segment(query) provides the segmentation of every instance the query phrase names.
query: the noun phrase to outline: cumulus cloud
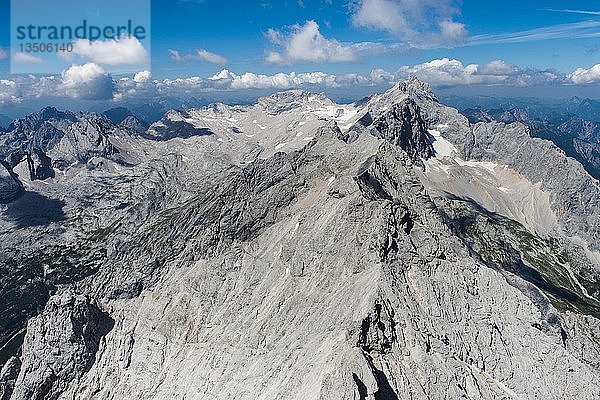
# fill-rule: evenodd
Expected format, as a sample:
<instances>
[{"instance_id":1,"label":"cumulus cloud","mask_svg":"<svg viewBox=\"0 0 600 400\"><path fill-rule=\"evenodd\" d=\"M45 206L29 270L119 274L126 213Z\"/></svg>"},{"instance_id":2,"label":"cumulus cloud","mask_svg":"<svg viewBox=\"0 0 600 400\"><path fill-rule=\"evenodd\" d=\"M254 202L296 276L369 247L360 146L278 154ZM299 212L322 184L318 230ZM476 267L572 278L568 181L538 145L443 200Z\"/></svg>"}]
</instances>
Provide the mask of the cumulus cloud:
<instances>
[{"instance_id":1,"label":"cumulus cloud","mask_svg":"<svg viewBox=\"0 0 600 400\"><path fill-rule=\"evenodd\" d=\"M114 88L114 82L112 78L103 68L96 64L92 63L88 63L83 65L74 65L62 73L61 82L61 88L67 96L87 100L104 100L113 98Z\"/></svg>"},{"instance_id":2,"label":"cumulus cloud","mask_svg":"<svg viewBox=\"0 0 600 400\"><path fill-rule=\"evenodd\" d=\"M460 12L455 0L360 0L353 4L352 24L358 27L389 32L400 39L416 47L428 47L453 45L463 42L467 35L467 30L464 24L453 20Z\"/></svg>"},{"instance_id":3,"label":"cumulus cloud","mask_svg":"<svg viewBox=\"0 0 600 400\"><path fill-rule=\"evenodd\" d=\"M141 65L149 62L149 56L148 52L137 38L132 36L128 36L117 39L112 39L92 41L84 39L79 39L73 42L73 52L62 52L61 55L67 59L73 59L74 56L96 64L108 66L135 65Z\"/></svg>"},{"instance_id":4,"label":"cumulus cloud","mask_svg":"<svg viewBox=\"0 0 600 400\"><path fill-rule=\"evenodd\" d=\"M583 68L579 68L574 71L567 76L569 80L573 83L578 84L585 84L600 83L600 64L597 64L588 69Z\"/></svg>"},{"instance_id":5,"label":"cumulus cloud","mask_svg":"<svg viewBox=\"0 0 600 400\"><path fill-rule=\"evenodd\" d=\"M359 56L354 50L352 46L343 44L334 39L328 39L323 36L319 29L319 25L314 21L310 20L303 25L295 25L291 27L291 31L286 34L270 28L267 32L267 36L273 45L277 45L278 49L267 53L266 60L268 63L280 65L287 65L299 63L320 63L327 62L331 63L348 62L354 62L358 60Z\"/></svg>"},{"instance_id":6,"label":"cumulus cloud","mask_svg":"<svg viewBox=\"0 0 600 400\"><path fill-rule=\"evenodd\" d=\"M19 52L13 53L12 60L12 61L18 63L42 63L43 61L41 58L27 53Z\"/></svg>"},{"instance_id":7,"label":"cumulus cloud","mask_svg":"<svg viewBox=\"0 0 600 400\"><path fill-rule=\"evenodd\" d=\"M478 65L474 64L465 65L461 62L457 60L451 60L447 58L443 58L420 64L415 65L411 67L407 66L402 67L397 71L397 75L406 77L414 75L426 81L435 86L452 86L466 84L482 83L486 78L477 74L478 69Z\"/></svg>"},{"instance_id":8,"label":"cumulus cloud","mask_svg":"<svg viewBox=\"0 0 600 400\"><path fill-rule=\"evenodd\" d=\"M513 65L501 60L495 60L487 64L479 67L477 71L480 75L510 76L518 72L518 68Z\"/></svg>"},{"instance_id":9,"label":"cumulus cloud","mask_svg":"<svg viewBox=\"0 0 600 400\"><path fill-rule=\"evenodd\" d=\"M312 85L331 86L335 85L336 76L321 72L305 73L298 73L292 72L288 74L282 73L271 75L257 74L248 72L241 75L238 75L227 70L222 70L221 72L208 78L211 83L218 87L232 89L265 89L270 88L281 89L285 89L307 85Z\"/></svg>"},{"instance_id":10,"label":"cumulus cloud","mask_svg":"<svg viewBox=\"0 0 600 400\"><path fill-rule=\"evenodd\" d=\"M392 0L362 0L352 18L353 23L357 26L370 28L380 30L385 30L393 33L397 33L411 29L407 20L401 9L400 4Z\"/></svg>"},{"instance_id":11,"label":"cumulus cloud","mask_svg":"<svg viewBox=\"0 0 600 400\"><path fill-rule=\"evenodd\" d=\"M207 62L212 64L219 65L223 66L229 63L228 59L218 54L210 52L204 49L198 49L195 54L191 54L181 55L179 51L170 49L168 50L171 55L171 60L178 62L183 62L194 61Z\"/></svg>"},{"instance_id":12,"label":"cumulus cloud","mask_svg":"<svg viewBox=\"0 0 600 400\"><path fill-rule=\"evenodd\" d=\"M138 72L134 75L134 81L138 83L146 83L150 81L152 76L151 72L146 70Z\"/></svg>"}]
</instances>

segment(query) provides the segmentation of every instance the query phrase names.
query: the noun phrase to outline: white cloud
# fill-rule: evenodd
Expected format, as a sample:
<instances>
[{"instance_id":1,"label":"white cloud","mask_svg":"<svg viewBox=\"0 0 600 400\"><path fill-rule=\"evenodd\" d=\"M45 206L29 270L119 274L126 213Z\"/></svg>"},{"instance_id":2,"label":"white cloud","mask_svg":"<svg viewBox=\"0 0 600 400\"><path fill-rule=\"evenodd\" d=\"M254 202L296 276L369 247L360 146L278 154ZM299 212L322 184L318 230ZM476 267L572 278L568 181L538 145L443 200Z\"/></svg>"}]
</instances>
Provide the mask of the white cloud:
<instances>
[{"instance_id":1,"label":"white cloud","mask_svg":"<svg viewBox=\"0 0 600 400\"><path fill-rule=\"evenodd\" d=\"M286 89L308 85L335 86L336 76L327 74L322 72L304 73L298 73L292 72L288 74L281 73L270 75L257 74L248 72L241 75L238 75L227 70L222 70L221 72L208 78L214 86L218 86L234 90L239 89L266 89L271 88L282 89Z\"/></svg>"},{"instance_id":2,"label":"white cloud","mask_svg":"<svg viewBox=\"0 0 600 400\"><path fill-rule=\"evenodd\" d=\"M501 60L496 60L484 65L472 64L464 65L460 60L443 58L411 66L404 66L397 70L395 76L396 80L401 80L411 76L416 76L436 87L446 87L470 85L503 85L519 87L544 84L564 83L565 77L550 71L546 71L522 69Z\"/></svg>"},{"instance_id":3,"label":"white cloud","mask_svg":"<svg viewBox=\"0 0 600 400\"><path fill-rule=\"evenodd\" d=\"M7 52L1 48L0 49L0 60L2 59L6 59L8 56Z\"/></svg>"},{"instance_id":4,"label":"white cloud","mask_svg":"<svg viewBox=\"0 0 600 400\"><path fill-rule=\"evenodd\" d=\"M70 53L64 52L60 54L65 58L70 59L74 56L78 56L86 60L96 64L108 66L133 65L141 65L149 62L149 56L148 52L140 41L135 37L123 37L119 39L114 39L91 41L84 39L79 39L73 43L73 51Z\"/></svg>"},{"instance_id":5,"label":"white cloud","mask_svg":"<svg viewBox=\"0 0 600 400\"><path fill-rule=\"evenodd\" d=\"M401 67L395 75L405 77L414 75L434 86L452 86L477 83L482 83L483 78L477 75L478 65L474 64L464 65L459 60L445 58L434 60L420 64L411 67L407 66Z\"/></svg>"},{"instance_id":6,"label":"white cloud","mask_svg":"<svg viewBox=\"0 0 600 400\"><path fill-rule=\"evenodd\" d=\"M226 65L229 63L227 59L226 58L214 53L208 51L203 49L199 49L198 51L197 49L197 57L202 60L213 64L220 65Z\"/></svg>"},{"instance_id":7,"label":"white cloud","mask_svg":"<svg viewBox=\"0 0 600 400\"><path fill-rule=\"evenodd\" d=\"M0 79L0 106L10 103L17 103L21 101L17 95L17 86L16 82L9 80L4 80Z\"/></svg>"},{"instance_id":8,"label":"white cloud","mask_svg":"<svg viewBox=\"0 0 600 400\"><path fill-rule=\"evenodd\" d=\"M597 64L588 69L583 68L579 68L574 71L567 76L569 80L573 83L578 84L583 84L600 83L600 64Z\"/></svg>"},{"instance_id":9,"label":"white cloud","mask_svg":"<svg viewBox=\"0 0 600 400\"><path fill-rule=\"evenodd\" d=\"M278 31L272 28L269 28L265 34L265 35L269 40L272 43L277 44L281 44L282 42L282 37L281 32Z\"/></svg>"},{"instance_id":10,"label":"white cloud","mask_svg":"<svg viewBox=\"0 0 600 400\"><path fill-rule=\"evenodd\" d=\"M42 63L43 61L41 58L27 53L19 52L17 52L12 54L12 61L18 63Z\"/></svg>"},{"instance_id":11,"label":"white cloud","mask_svg":"<svg viewBox=\"0 0 600 400\"><path fill-rule=\"evenodd\" d=\"M264 92L298 88L317 92L331 90L341 90L350 93L359 88L378 88L365 91L379 91L411 76L415 76L430 83L434 87L461 87L471 85L501 85L505 87L527 87L541 85L552 85L556 86L600 82L600 64L588 69L579 69L568 75L556 72L521 68L501 60L496 60L486 64L465 64L459 60L443 58L410 66L403 66L393 72L375 68L368 74L351 73L338 75L323 72L260 74L249 72L238 74L226 69L210 77L199 77L153 80L150 71L140 71L134 75L115 80L99 65L92 63L72 66L59 76L40 77L33 75L16 76L8 80L0 80L0 105L36 99L46 103L58 98L73 98L79 100L109 100L121 102L147 102L165 98L186 100L193 97L217 99L224 95L218 92L231 92L238 96L248 90L260 90Z\"/></svg>"},{"instance_id":12,"label":"white cloud","mask_svg":"<svg viewBox=\"0 0 600 400\"><path fill-rule=\"evenodd\" d=\"M74 65L62 73L61 82L60 87L68 97L78 98L88 100L104 100L113 98L114 84L112 78L103 68L96 64L92 63L88 63L83 65Z\"/></svg>"},{"instance_id":13,"label":"white cloud","mask_svg":"<svg viewBox=\"0 0 600 400\"><path fill-rule=\"evenodd\" d=\"M386 31L415 47L421 48L454 45L463 42L467 35L467 30L464 24L455 21L454 17L459 13L459 8L455 5L458 1L452 0L359 0L353 8L352 23L356 26L375 30Z\"/></svg>"},{"instance_id":14,"label":"white cloud","mask_svg":"<svg viewBox=\"0 0 600 400\"><path fill-rule=\"evenodd\" d=\"M134 81L138 83L146 83L150 81L152 76L151 72L146 70L138 72L137 72L134 77Z\"/></svg>"},{"instance_id":15,"label":"white cloud","mask_svg":"<svg viewBox=\"0 0 600 400\"><path fill-rule=\"evenodd\" d=\"M413 32L404 14L401 9L401 5L397 2L390 0L362 0L352 19L353 23L357 26L380 30L384 30L395 33L410 30L412 35Z\"/></svg>"},{"instance_id":16,"label":"white cloud","mask_svg":"<svg viewBox=\"0 0 600 400\"><path fill-rule=\"evenodd\" d=\"M448 44L459 44L463 42L467 36L468 33L464 24L456 22L449 20L444 20L439 23L440 31L440 38L441 42Z\"/></svg>"},{"instance_id":17,"label":"white cloud","mask_svg":"<svg viewBox=\"0 0 600 400\"><path fill-rule=\"evenodd\" d=\"M191 54L181 55L179 51L170 49L168 50L171 55L171 59L176 62L182 62L195 61L206 62L222 66L226 65L229 63L228 59L218 54L210 52L204 49L198 49L195 54Z\"/></svg>"},{"instance_id":18,"label":"white cloud","mask_svg":"<svg viewBox=\"0 0 600 400\"><path fill-rule=\"evenodd\" d=\"M518 68L511 64L509 64L502 60L495 60L487 64L479 67L478 66L477 73L481 75L489 75L500 76L504 75L506 76L510 76L518 72Z\"/></svg>"},{"instance_id":19,"label":"white cloud","mask_svg":"<svg viewBox=\"0 0 600 400\"><path fill-rule=\"evenodd\" d=\"M280 65L288 65L300 63L320 63L327 62L331 63L346 62L354 62L358 60L359 56L354 50L352 46L343 44L334 39L327 39L320 33L319 26L316 22L311 20L302 25L295 25L291 27L291 32L286 35L279 31L271 29L267 32L267 36L271 41L271 43L281 48L276 51L270 51L265 58L268 63Z\"/></svg>"}]
</instances>

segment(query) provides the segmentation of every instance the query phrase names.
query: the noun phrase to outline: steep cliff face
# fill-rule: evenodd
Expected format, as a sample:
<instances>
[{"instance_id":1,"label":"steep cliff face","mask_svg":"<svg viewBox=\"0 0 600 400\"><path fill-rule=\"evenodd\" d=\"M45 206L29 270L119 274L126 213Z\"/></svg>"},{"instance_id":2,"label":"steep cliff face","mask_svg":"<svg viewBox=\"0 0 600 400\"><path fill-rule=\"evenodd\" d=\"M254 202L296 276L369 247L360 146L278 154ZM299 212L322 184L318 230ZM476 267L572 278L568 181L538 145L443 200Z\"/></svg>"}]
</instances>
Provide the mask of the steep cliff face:
<instances>
[{"instance_id":1,"label":"steep cliff face","mask_svg":"<svg viewBox=\"0 0 600 400\"><path fill-rule=\"evenodd\" d=\"M372 123L373 135L384 139L393 144L402 148L411 158L416 163L420 165L422 158L426 160L433 156L434 150L428 137L427 128L421 116L419 106L411 99L406 99L397 104L393 104L388 112L387 110Z\"/></svg>"},{"instance_id":2,"label":"steep cliff face","mask_svg":"<svg viewBox=\"0 0 600 400\"><path fill-rule=\"evenodd\" d=\"M23 190L23 186L15 175L4 163L0 163L0 204L5 204L11 202L15 200L22 194Z\"/></svg>"},{"instance_id":3,"label":"steep cliff face","mask_svg":"<svg viewBox=\"0 0 600 400\"><path fill-rule=\"evenodd\" d=\"M64 208L68 224L60 233L49 233L50 226L14 230L9 243L37 232L97 250L101 257L70 256L69 273L91 265L90 273L49 286L50 298L42 312L29 320L20 357L8 360L0 376L0 393L7 398L108 399L394 399L503 398L594 399L600 391L598 259L583 240L568 238L558 214L551 224L539 214L553 214L549 195L510 167L524 169L518 162L500 156L489 162L499 145L484 141L480 129L499 129L493 125L472 129L464 117L438 103L426 84L412 80L357 106L339 106L320 96L295 91L267 98L250 107L217 106L170 115L158 124L162 140L118 139L136 165L121 166L104 157L104 169L71 169L49 181L69 194ZM178 136L168 128L174 120L211 134ZM96 187L89 196L72 190L92 178ZM534 214L520 195L537 192L530 202L544 211ZM28 242L24 248L39 256L49 249ZM52 272L45 266L40 281L51 280ZM579 174L567 165L566 174ZM22 263L8 254L8 262Z\"/></svg>"}]
</instances>

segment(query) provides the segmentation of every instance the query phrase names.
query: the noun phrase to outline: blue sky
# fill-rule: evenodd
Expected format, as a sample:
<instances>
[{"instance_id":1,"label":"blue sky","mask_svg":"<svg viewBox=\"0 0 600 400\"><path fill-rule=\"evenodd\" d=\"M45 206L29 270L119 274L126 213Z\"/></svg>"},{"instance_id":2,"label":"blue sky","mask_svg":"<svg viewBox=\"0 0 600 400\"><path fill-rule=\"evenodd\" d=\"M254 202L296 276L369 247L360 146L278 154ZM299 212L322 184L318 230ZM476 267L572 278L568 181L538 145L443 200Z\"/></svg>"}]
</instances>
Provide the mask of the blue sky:
<instances>
[{"instance_id":1,"label":"blue sky","mask_svg":"<svg viewBox=\"0 0 600 400\"><path fill-rule=\"evenodd\" d=\"M562 39L532 41L514 44L491 44L411 51L406 54L372 57L357 63L300 64L284 67L264 64L264 56L269 46L264 33L270 28L278 29L312 20L316 21L325 37L348 43L367 41L389 43L398 42L398 36L387 32L353 26L350 8L347 1L290 1L240 2L205 0L165 4L161 2L153 2L153 47L155 75L169 75L170 71L185 75L214 73L218 68L205 63L197 63L190 65L173 65L165 55L170 47L189 53L200 47L222 55L230 60L229 69L240 72L249 71L267 73L283 71L312 71L317 70L334 73L359 72L365 73L374 68L395 69L403 65L410 65L443 57L456 58L466 63L484 63L499 59L524 67L543 69L552 68L566 72L600 62L600 51L589 51L600 46L600 27L596 27L597 38L570 39L570 30L565 30ZM465 24L470 35L514 33L539 28L590 21L600 22L600 2L588 1L514 1L466 0L455 19ZM591 15L551 11L546 9L573 9L599 11L599 15Z\"/></svg>"},{"instance_id":2,"label":"blue sky","mask_svg":"<svg viewBox=\"0 0 600 400\"><path fill-rule=\"evenodd\" d=\"M95 41L87 47L76 43L75 57L56 58L54 68L37 54L19 54L11 44L9 0L0 0L0 108L32 98L58 97L89 101L98 100L120 102L144 96L198 96L206 93L241 91L253 89L276 90L298 87L320 90L368 87L374 91L410 75L415 75L442 89L463 93L465 86L483 88L492 94L498 86L515 88L515 92L546 93L539 88L553 88L557 93L594 95L600 87L600 1L534 1L378 0L259 0L255 2L203 0L152 1L151 41ZM134 6L125 11L117 0L88 0L105 6L112 1L110 14L120 14L138 18ZM36 76L10 74L10 58L31 66ZM55 6L47 9L28 6L35 9L31 14L57 19L65 13ZM134 0L126 4L145 5L145 0ZM72 0L64 0L61 5L83 3Z\"/></svg>"}]
</instances>

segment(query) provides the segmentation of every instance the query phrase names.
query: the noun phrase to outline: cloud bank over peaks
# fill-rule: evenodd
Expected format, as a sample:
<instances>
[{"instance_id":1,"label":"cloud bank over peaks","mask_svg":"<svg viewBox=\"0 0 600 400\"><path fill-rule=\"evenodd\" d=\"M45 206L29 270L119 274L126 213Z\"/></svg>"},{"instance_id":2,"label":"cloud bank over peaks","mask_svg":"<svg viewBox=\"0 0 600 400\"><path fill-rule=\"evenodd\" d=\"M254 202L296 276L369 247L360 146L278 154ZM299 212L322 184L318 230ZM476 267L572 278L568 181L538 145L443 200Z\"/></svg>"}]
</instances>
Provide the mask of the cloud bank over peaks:
<instances>
[{"instance_id":1,"label":"cloud bank over peaks","mask_svg":"<svg viewBox=\"0 0 600 400\"><path fill-rule=\"evenodd\" d=\"M587 84L600 83L600 64L597 64L588 69L583 68L579 68L574 71L568 75L568 79L575 84Z\"/></svg>"},{"instance_id":2,"label":"cloud bank over peaks","mask_svg":"<svg viewBox=\"0 0 600 400\"><path fill-rule=\"evenodd\" d=\"M143 71L137 72L134 76L134 81L137 83L145 83L150 82L152 75L150 71L145 70Z\"/></svg>"},{"instance_id":3,"label":"cloud bank over peaks","mask_svg":"<svg viewBox=\"0 0 600 400\"><path fill-rule=\"evenodd\" d=\"M395 71L374 68L369 74L348 73L336 75L318 71L278 73L270 75L248 72L240 74L224 69L210 77L194 77L156 80L148 70L142 70L133 75L116 79L101 66L93 63L72 66L58 76L16 76L8 80L0 80L0 107L32 100L49 104L59 98L68 99L125 103L129 101L146 102L167 97L179 99L202 98L211 93L211 98L218 99L220 93L227 92L243 94L250 90L274 91L298 88L316 92L341 89L349 93L358 88L365 88L362 92L375 92L383 90L399 81L415 76L437 88L480 86L528 87L532 86L563 87L578 85L600 85L600 63L588 69L579 68L568 74L562 74L555 71L522 68L500 60L495 60L485 64L465 64L457 59L442 58L410 66L402 66Z\"/></svg>"}]
</instances>

